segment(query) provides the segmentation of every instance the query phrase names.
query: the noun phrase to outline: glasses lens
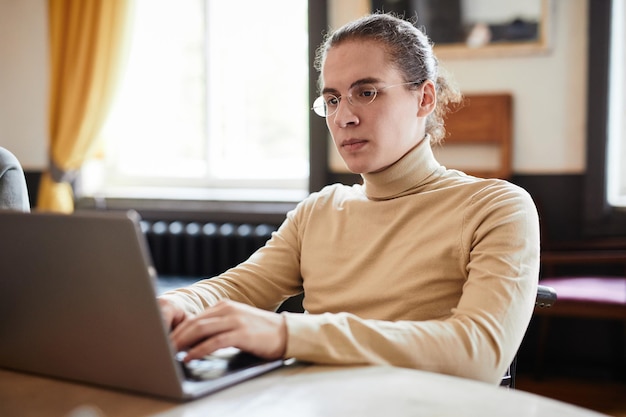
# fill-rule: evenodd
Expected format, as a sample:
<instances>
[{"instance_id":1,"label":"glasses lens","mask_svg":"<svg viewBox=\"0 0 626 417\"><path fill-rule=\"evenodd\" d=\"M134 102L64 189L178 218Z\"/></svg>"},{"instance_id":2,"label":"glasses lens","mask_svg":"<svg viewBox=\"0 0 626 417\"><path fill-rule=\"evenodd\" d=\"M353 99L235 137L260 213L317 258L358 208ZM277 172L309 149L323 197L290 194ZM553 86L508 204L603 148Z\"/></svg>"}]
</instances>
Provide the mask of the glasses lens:
<instances>
[{"instance_id":1,"label":"glasses lens","mask_svg":"<svg viewBox=\"0 0 626 417\"><path fill-rule=\"evenodd\" d=\"M337 109L339 102L339 98L333 95L327 94L319 97L314 101L313 105L313 109L315 113L322 117L327 117L335 113Z\"/></svg>"},{"instance_id":2,"label":"glasses lens","mask_svg":"<svg viewBox=\"0 0 626 417\"><path fill-rule=\"evenodd\" d=\"M313 103L313 107L312 108L316 114L322 117L326 117L327 115L327 108L326 103L323 96L319 96Z\"/></svg>"},{"instance_id":3,"label":"glasses lens","mask_svg":"<svg viewBox=\"0 0 626 417\"><path fill-rule=\"evenodd\" d=\"M358 105L367 105L374 101L377 95L377 90L375 86L371 84L363 84L352 87L352 91L350 91L351 103Z\"/></svg>"}]
</instances>

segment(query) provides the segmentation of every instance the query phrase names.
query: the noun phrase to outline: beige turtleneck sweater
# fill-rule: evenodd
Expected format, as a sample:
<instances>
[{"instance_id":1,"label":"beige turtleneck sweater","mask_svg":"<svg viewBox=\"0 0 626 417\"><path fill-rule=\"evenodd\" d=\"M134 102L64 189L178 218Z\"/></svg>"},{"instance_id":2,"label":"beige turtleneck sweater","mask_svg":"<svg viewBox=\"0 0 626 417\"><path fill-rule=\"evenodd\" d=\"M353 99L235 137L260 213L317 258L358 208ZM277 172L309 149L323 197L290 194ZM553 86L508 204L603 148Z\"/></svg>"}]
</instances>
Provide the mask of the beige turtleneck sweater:
<instances>
[{"instance_id":1,"label":"beige turtleneck sweater","mask_svg":"<svg viewBox=\"0 0 626 417\"><path fill-rule=\"evenodd\" d=\"M275 309L286 297L305 291L304 304L307 314L285 313L288 332L286 357L323 364L373 364L406 367L454 375L495 383L499 381L516 353L529 322L535 302L539 263L539 229L537 212L529 195L522 189L502 180L474 178L442 166L434 159L429 142L425 140L400 160L382 172L363 175L364 185L332 185L312 194L287 215L286 220L268 242L245 262L217 277L164 295L193 315L222 297L270 310Z\"/></svg>"}]
</instances>

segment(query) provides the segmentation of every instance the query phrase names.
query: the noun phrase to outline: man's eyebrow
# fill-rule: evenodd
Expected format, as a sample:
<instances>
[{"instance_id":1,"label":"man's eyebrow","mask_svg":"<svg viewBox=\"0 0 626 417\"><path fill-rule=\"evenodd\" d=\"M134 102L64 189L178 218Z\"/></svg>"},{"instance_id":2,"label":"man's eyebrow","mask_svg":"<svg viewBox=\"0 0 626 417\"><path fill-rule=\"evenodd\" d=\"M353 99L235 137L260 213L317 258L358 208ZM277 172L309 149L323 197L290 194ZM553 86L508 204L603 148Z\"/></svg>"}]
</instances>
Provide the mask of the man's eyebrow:
<instances>
[{"instance_id":1,"label":"man's eyebrow","mask_svg":"<svg viewBox=\"0 0 626 417\"><path fill-rule=\"evenodd\" d=\"M358 85L367 84L376 84L381 82L382 80L372 77L367 77L355 81L350 85L350 89L351 88ZM322 90L322 94L326 94L328 93L336 95L339 93L337 89L327 87Z\"/></svg>"}]
</instances>

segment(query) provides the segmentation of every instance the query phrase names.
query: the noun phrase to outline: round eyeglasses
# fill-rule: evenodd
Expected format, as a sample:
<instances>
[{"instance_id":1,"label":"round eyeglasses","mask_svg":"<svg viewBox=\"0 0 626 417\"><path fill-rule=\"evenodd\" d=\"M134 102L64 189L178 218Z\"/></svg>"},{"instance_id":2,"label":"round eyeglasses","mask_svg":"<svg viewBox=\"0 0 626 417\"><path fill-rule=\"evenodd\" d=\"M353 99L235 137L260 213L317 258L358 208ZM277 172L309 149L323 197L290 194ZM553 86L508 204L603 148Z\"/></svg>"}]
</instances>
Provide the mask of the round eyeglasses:
<instances>
[{"instance_id":1,"label":"round eyeglasses","mask_svg":"<svg viewBox=\"0 0 626 417\"><path fill-rule=\"evenodd\" d=\"M377 96L378 92L382 91L389 88L413 84L418 85L424 82L422 79L421 81L410 82L390 85L383 87L377 88L371 83L358 84L351 87L348 91L346 97L349 103L354 106L364 106L372 103ZM312 110L321 117L328 117L337 112L342 96L336 96L329 93L325 93L318 97L313 103Z\"/></svg>"}]
</instances>

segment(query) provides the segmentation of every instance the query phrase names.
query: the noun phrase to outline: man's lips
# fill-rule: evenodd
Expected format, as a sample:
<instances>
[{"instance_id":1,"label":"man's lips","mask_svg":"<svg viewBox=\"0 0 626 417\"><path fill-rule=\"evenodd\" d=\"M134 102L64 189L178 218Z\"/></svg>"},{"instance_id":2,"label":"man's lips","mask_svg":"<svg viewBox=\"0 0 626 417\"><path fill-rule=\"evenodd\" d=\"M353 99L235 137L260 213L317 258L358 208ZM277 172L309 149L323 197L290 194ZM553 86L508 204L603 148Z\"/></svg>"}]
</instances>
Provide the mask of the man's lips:
<instances>
[{"instance_id":1,"label":"man's lips","mask_svg":"<svg viewBox=\"0 0 626 417\"><path fill-rule=\"evenodd\" d=\"M358 150L365 146L366 145L368 141L363 139L348 139L341 142L341 148L349 151L353 151Z\"/></svg>"}]
</instances>

